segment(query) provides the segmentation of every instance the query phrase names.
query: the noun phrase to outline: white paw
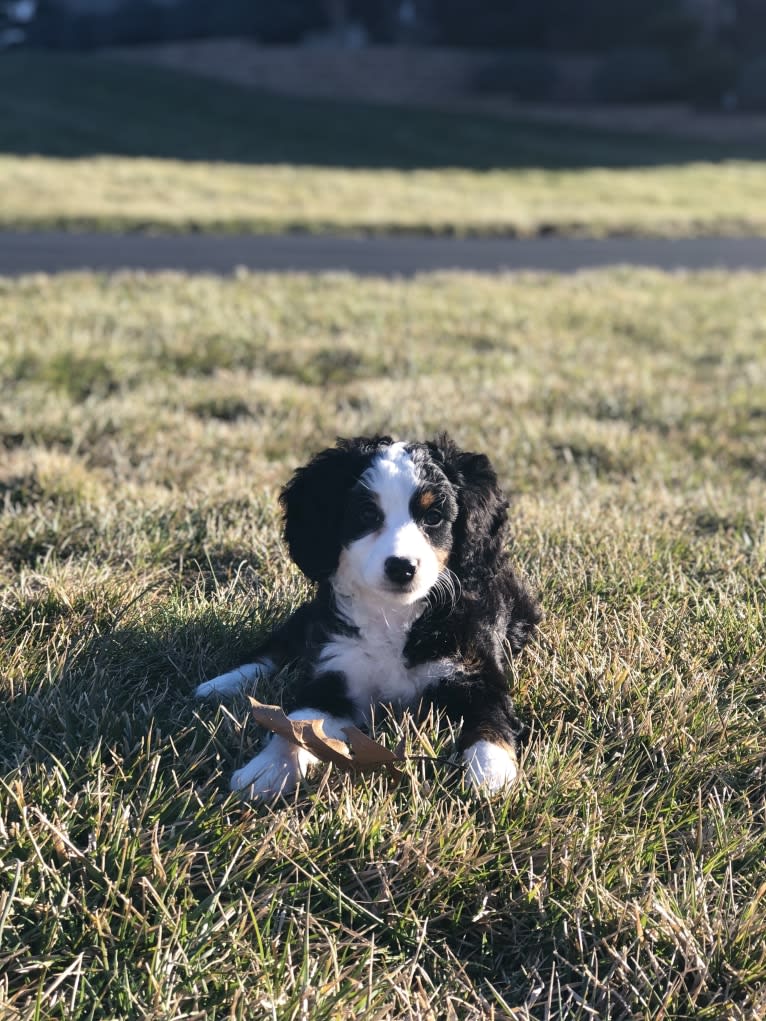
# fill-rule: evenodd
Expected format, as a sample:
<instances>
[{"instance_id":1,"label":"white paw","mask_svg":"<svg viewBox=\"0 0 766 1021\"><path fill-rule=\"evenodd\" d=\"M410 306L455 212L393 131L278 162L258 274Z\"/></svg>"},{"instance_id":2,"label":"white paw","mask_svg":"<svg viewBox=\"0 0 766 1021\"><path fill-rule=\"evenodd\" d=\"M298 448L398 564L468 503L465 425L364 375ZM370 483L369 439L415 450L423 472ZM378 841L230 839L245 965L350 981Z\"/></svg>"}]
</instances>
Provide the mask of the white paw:
<instances>
[{"instance_id":1,"label":"white paw","mask_svg":"<svg viewBox=\"0 0 766 1021\"><path fill-rule=\"evenodd\" d=\"M230 786L233 791L247 791L248 795L255 800L264 800L290 794L295 788L305 772L305 766L300 760L299 749L276 735L257 756L232 775Z\"/></svg>"},{"instance_id":2,"label":"white paw","mask_svg":"<svg viewBox=\"0 0 766 1021\"><path fill-rule=\"evenodd\" d=\"M234 670L216 677L197 686L194 692L195 697L199 698L232 696L253 685L258 681L269 676L274 671L274 666L269 660L240 666Z\"/></svg>"},{"instance_id":3,"label":"white paw","mask_svg":"<svg viewBox=\"0 0 766 1021\"><path fill-rule=\"evenodd\" d=\"M508 746L481 739L469 747L463 754L463 759L466 765L468 777L473 786L491 792L499 791L504 788L509 788L516 781L518 774L518 765L516 755Z\"/></svg>"},{"instance_id":4,"label":"white paw","mask_svg":"<svg viewBox=\"0 0 766 1021\"><path fill-rule=\"evenodd\" d=\"M258 755L232 775L230 785L232 790L247 790L250 797L256 800L270 800L280 795L289 795L305 775L308 768L318 762L314 754L276 734ZM325 735L345 742L346 735L343 728L352 722L348 719L335 717L310 708L292 711L288 717L295 721L321 719Z\"/></svg>"}]
</instances>

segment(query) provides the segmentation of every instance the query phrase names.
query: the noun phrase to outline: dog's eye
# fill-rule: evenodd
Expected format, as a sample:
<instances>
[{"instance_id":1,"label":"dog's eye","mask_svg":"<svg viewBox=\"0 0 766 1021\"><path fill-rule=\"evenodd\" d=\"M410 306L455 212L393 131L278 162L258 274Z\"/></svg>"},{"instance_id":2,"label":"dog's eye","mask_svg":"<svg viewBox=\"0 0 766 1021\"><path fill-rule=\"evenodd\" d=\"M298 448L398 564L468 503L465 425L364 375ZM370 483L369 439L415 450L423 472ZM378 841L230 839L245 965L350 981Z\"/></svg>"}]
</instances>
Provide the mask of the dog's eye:
<instances>
[{"instance_id":1,"label":"dog's eye","mask_svg":"<svg viewBox=\"0 0 766 1021\"><path fill-rule=\"evenodd\" d=\"M437 508L430 508L425 514L423 519L426 525L430 527L435 527L442 523L443 517L442 511Z\"/></svg>"},{"instance_id":2,"label":"dog's eye","mask_svg":"<svg viewBox=\"0 0 766 1021\"><path fill-rule=\"evenodd\" d=\"M366 503L361 505L358 511L358 519L361 525L367 527L371 527L377 525L381 519L380 511L376 504L372 503Z\"/></svg>"}]
</instances>

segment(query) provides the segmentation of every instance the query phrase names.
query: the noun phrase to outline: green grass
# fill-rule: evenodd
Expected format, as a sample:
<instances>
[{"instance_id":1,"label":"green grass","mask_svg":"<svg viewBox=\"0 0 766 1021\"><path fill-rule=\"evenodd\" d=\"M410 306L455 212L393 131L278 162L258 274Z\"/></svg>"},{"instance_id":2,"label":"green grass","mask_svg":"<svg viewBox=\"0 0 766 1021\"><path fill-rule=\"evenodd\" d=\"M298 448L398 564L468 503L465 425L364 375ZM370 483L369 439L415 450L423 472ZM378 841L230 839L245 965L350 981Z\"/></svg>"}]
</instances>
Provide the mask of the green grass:
<instances>
[{"instance_id":1,"label":"green grass","mask_svg":"<svg viewBox=\"0 0 766 1021\"><path fill-rule=\"evenodd\" d=\"M291 164L334 167L420 169L451 167L480 170L514 167L578 168L592 166L643 166L717 159L766 157L766 142L718 145L686 140L615 133L561 125L553 127L529 122L353 102L344 103L267 94L231 84L171 70L96 57L28 50L4 54L0 66L0 151L66 157L105 154L260 164Z\"/></svg>"},{"instance_id":2,"label":"green grass","mask_svg":"<svg viewBox=\"0 0 766 1021\"><path fill-rule=\"evenodd\" d=\"M229 280L142 275L38 277L0 283L0 684L0 1015L11 1018L431 1018L758 1018L766 1001L765 567L766 487L763 275L672 275L617 270L572 277L433 275L409 282L245 275ZM413 761L398 788L379 775L355 783L331 771L319 773L289 805L258 809L226 793L227 776L262 740L242 700L226 708L192 702L194 684L246 659L254 641L308 591L280 545L276 495L293 466L336 435L379 429L421 438L446 425L466 447L489 451L513 499L514 556L541 593L547 614L539 640L515 665L511 679L519 712L533 726L517 791L490 802L465 790L454 767ZM394 744L402 728L424 750L407 721L380 724L379 738ZM451 755L451 736L428 731L438 754Z\"/></svg>"},{"instance_id":3,"label":"green grass","mask_svg":"<svg viewBox=\"0 0 766 1021\"><path fill-rule=\"evenodd\" d=\"M114 230L154 230L410 232L533 235L544 233L593 235L630 234L685 236L701 233L764 233L766 226L765 144L727 145L433 111L273 96L172 71L95 58L28 51L2 55L0 78L0 227Z\"/></svg>"}]
</instances>

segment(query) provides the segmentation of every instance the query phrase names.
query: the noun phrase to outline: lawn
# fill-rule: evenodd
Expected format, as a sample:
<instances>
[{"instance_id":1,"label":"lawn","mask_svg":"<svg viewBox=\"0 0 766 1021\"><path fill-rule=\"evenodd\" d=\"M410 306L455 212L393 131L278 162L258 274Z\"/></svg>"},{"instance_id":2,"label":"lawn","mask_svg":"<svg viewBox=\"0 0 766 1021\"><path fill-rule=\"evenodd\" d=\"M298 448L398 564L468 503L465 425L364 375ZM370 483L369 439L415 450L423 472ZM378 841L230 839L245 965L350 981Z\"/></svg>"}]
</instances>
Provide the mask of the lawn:
<instances>
[{"instance_id":1,"label":"lawn","mask_svg":"<svg viewBox=\"0 0 766 1021\"><path fill-rule=\"evenodd\" d=\"M257 231L282 230L535 236L539 234L688 236L696 234L763 234L766 230L766 141L729 145L601 131L464 114L273 96L169 70L110 61L103 58L24 51L2 55L0 71L0 227L19 228Z\"/></svg>"},{"instance_id":2,"label":"lawn","mask_svg":"<svg viewBox=\"0 0 766 1021\"><path fill-rule=\"evenodd\" d=\"M765 276L613 271L569 277L437 275L406 282L244 274L228 280L145 275L33 277L0 283L0 634L0 760L0 1015L11 1018L646 1018L756 1019L766 1010L766 655ZM531 726L520 783L511 795L491 801L466 790L454 765L412 759L398 787L379 774L359 782L323 771L290 802L270 811L227 794L226 778L263 740L241 700L224 708L191 700L193 685L246 659L253 642L308 591L280 543L276 496L290 470L335 435L382 429L417 438L447 426L464 446L488 451L513 498L514 556L541 594L546 613L539 640L515 665L510 677L519 711ZM407 721L380 721L377 736L390 745L405 731L415 753L431 754ZM437 754L451 756L451 735L427 732Z\"/></svg>"}]
</instances>

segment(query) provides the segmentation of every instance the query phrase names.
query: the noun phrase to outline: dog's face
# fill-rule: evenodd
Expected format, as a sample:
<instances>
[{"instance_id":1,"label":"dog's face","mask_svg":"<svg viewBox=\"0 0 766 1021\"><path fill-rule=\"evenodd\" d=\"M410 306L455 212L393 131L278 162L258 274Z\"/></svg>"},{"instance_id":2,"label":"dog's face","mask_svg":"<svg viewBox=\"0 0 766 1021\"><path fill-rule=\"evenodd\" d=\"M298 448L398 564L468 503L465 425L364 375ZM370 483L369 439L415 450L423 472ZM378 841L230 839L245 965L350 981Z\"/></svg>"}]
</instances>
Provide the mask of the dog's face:
<instances>
[{"instance_id":1,"label":"dog's face","mask_svg":"<svg viewBox=\"0 0 766 1021\"><path fill-rule=\"evenodd\" d=\"M280 496L285 512L285 534L294 560L309 578L319 581L331 578L339 592L370 595L382 602L405 605L424 598L448 569L459 576L474 557L497 557L506 505L486 456L459 451L445 434L432 443L403 444L386 437L339 440L336 446L322 452L296 472Z\"/></svg>"},{"instance_id":2,"label":"dog's face","mask_svg":"<svg viewBox=\"0 0 766 1021\"><path fill-rule=\"evenodd\" d=\"M454 489L441 468L433 460L425 447L395 443L382 448L350 491L345 507L341 531L341 545L335 582L340 591L352 593L361 589L377 593L384 600L409 604L426 596L446 566L452 546L452 526L457 516L457 502Z\"/></svg>"}]
</instances>

